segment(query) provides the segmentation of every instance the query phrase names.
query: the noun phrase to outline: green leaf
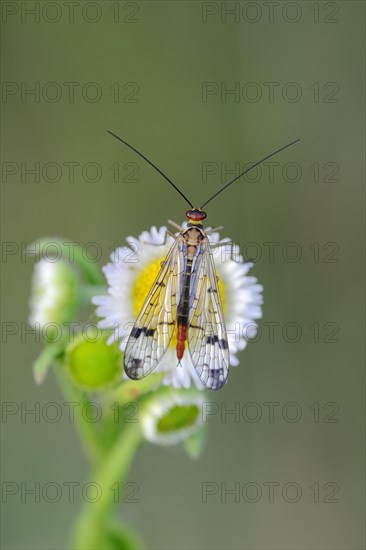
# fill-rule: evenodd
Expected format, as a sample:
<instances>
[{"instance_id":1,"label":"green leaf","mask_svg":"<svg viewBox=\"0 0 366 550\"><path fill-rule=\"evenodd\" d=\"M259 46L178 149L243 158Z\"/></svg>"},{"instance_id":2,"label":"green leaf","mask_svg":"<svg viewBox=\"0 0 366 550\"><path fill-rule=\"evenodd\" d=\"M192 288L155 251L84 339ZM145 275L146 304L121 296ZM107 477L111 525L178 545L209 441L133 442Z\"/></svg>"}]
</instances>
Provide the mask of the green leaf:
<instances>
[{"instance_id":1,"label":"green leaf","mask_svg":"<svg viewBox=\"0 0 366 550\"><path fill-rule=\"evenodd\" d=\"M202 426L199 430L189 437L184 443L184 447L188 455L193 459L198 459L201 455L203 451L206 439L206 435L207 431L205 426Z\"/></svg>"},{"instance_id":2,"label":"green leaf","mask_svg":"<svg viewBox=\"0 0 366 550\"><path fill-rule=\"evenodd\" d=\"M44 347L44 348L38 357L35 361L33 365L33 373L34 379L37 385L42 384L50 367L62 351L62 346L50 343Z\"/></svg>"},{"instance_id":3,"label":"green leaf","mask_svg":"<svg viewBox=\"0 0 366 550\"><path fill-rule=\"evenodd\" d=\"M144 546L139 536L133 531L131 527L126 525L125 523L121 524L114 521L109 527L105 535L105 539L104 543L103 548L110 550L142 550Z\"/></svg>"}]
</instances>

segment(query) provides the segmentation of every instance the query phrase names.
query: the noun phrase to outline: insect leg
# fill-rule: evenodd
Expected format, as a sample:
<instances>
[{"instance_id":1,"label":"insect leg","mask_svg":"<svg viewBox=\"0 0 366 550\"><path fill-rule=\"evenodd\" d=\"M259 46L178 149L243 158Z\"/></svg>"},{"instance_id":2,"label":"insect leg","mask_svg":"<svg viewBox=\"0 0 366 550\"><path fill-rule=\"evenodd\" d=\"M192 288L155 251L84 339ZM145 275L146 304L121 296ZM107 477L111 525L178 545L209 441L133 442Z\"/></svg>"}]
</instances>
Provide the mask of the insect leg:
<instances>
[{"instance_id":1,"label":"insect leg","mask_svg":"<svg viewBox=\"0 0 366 550\"><path fill-rule=\"evenodd\" d=\"M182 231L184 228L180 226L180 225L175 222L171 220L168 220L168 223L180 231Z\"/></svg>"},{"instance_id":2,"label":"insect leg","mask_svg":"<svg viewBox=\"0 0 366 550\"><path fill-rule=\"evenodd\" d=\"M167 230L164 237L164 241L162 243L158 244L159 243L154 243L143 241L141 241L142 243L146 245L157 246L163 246L167 244L167 240L168 236L172 237L175 241L176 237L176 235L171 232L168 230Z\"/></svg>"},{"instance_id":3,"label":"insect leg","mask_svg":"<svg viewBox=\"0 0 366 550\"><path fill-rule=\"evenodd\" d=\"M206 229L205 232L208 235L213 233L217 231L223 230L224 228L224 226L216 226L218 227L210 228Z\"/></svg>"}]
</instances>

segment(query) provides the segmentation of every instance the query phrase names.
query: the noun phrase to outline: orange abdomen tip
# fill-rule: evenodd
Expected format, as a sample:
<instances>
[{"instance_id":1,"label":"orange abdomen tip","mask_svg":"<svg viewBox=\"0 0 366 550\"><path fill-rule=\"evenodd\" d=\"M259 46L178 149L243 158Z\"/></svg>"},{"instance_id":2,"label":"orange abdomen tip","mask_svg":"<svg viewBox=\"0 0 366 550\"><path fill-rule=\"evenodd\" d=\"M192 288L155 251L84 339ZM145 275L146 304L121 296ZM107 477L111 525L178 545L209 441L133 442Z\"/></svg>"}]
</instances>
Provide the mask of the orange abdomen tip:
<instances>
[{"instance_id":1,"label":"orange abdomen tip","mask_svg":"<svg viewBox=\"0 0 366 550\"><path fill-rule=\"evenodd\" d=\"M177 347L176 345L177 356L178 360L181 360L184 354L185 348L185 342L187 338L187 327L183 325L178 325L177 340Z\"/></svg>"}]
</instances>

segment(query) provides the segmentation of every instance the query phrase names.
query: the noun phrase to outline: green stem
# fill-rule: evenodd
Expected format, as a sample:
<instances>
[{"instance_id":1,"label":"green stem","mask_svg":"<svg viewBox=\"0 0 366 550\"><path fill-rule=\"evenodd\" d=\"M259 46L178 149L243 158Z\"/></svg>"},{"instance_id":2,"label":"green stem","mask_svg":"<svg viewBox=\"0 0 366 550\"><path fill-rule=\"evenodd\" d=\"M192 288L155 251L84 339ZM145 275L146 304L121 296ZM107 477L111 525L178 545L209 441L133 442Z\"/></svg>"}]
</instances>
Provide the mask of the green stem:
<instances>
[{"instance_id":1,"label":"green stem","mask_svg":"<svg viewBox=\"0 0 366 550\"><path fill-rule=\"evenodd\" d=\"M96 427L94 423L86 421L83 415L85 409L91 402L86 393L83 392L74 387L66 377L61 365L57 365L56 372L62 390L69 403L73 403L76 405L73 408L76 426L82 440L85 453L94 465L102 456L102 447L95 429Z\"/></svg>"},{"instance_id":2,"label":"green stem","mask_svg":"<svg viewBox=\"0 0 366 550\"><path fill-rule=\"evenodd\" d=\"M127 424L121 433L115 444L93 472L90 481L95 484L99 491L101 497L95 502L87 502L84 507L75 527L72 550L100 550L106 547L106 535L111 521L109 516L114 503L118 500L117 496L121 497L121 491L117 491L123 487L123 480L127 474L133 459L142 441L142 435L138 424ZM131 531L125 535L131 540ZM130 550L136 547L130 541Z\"/></svg>"}]
</instances>

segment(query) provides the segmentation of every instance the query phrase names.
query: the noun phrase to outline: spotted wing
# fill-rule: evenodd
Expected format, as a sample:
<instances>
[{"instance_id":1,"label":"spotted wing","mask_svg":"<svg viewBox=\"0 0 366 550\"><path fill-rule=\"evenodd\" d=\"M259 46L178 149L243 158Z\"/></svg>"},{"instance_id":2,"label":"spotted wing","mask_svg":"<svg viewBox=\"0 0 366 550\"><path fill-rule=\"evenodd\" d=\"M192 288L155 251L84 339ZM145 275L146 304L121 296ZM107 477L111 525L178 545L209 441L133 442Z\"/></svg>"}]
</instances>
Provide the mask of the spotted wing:
<instances>
[{"instance_id":1,"label":"spotted wing","mask_svg":"<svg viewBox=\"0 0 366 550\"><path fill-rule=\"evenodd\" d=\"M188 346L194 368L202 383L209 389L218 390L226 383L229 369L229 355L228 342L214 263L209 242L205 240L201 245L200 252L196 258L193 267L190 301L190 310L188 334Z\"/></svg>"},{"instance_id":2,"label":"spotted wing","mask_svg":"<svg viewBox=\"0 0 366 550\"><path fill-rule=\"evenodd\" d=\"M179 299L180 277L182 261L181 254L180 237L177 237L171 248L151 289L129 336L124 356L124 366L126 374L132 379L137 380L143 378L153 370L163 357L168 347L175 329L176 319L176 305Z\"/></svg>"}]
</instances>

